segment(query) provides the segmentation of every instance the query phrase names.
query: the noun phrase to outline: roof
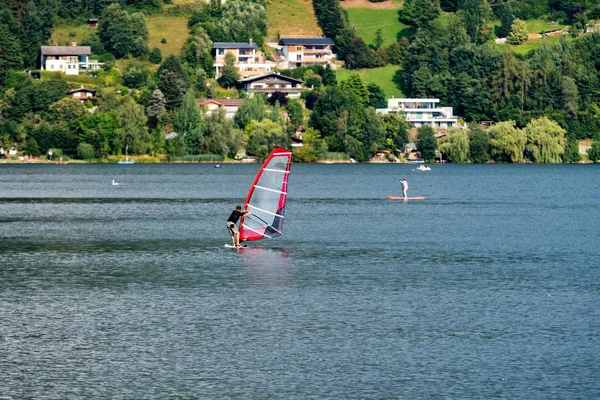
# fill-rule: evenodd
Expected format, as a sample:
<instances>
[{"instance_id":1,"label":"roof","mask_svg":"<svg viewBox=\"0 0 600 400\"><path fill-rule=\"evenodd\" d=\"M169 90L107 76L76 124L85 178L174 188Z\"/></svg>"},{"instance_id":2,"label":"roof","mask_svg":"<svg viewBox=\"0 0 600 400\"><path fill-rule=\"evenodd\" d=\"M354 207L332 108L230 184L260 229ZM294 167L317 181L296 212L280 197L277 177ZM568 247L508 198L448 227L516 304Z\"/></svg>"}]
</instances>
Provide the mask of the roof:
<instances>
[{"instance_id":1,"label":"roof","mask_svg":"<svg viewBox=\"0 0 600 400\"><path fill-rule=\"evenodd\" d=\"M291 82L299 83L299 84L303 83L303 81L273 72L274 73L270 73L256 76L250 77L244 79L240 79L239 82L244 83L254 82L255 81L265 79L271 77L273 77Z\"/></svg>"},{"instance_id":2,"label":"roof","mask_svg":"<svg viewBox=\"0 0 600 400\"><path fill-rule=\"evenodd\" d=\"M79 92L91 92L96 93L96 90L92 89L89 89L82 86L81 88L74 89L69 91L68 93L71 94Z\"/></svg>"},{"instance_id":3,"label":"roof","mask_svg":"<svg viewBox=\"0 0 600 400\"><path fill-rule=\"evenodd\" d=\"M287 37L289 38L281 38L279 42L283 45L335 45L332 39L324 37L304 38L293 38Z\"/></svg>"},{"instance_id":4,"label":"roof","mask_svg":"<svg viewBox=\"0 0 600 400\"><path fill-rule=\"evenodd\" d=\"M91 55L91 46L41 46L41 54L44 55Z\"/></svg>"},{"instance_id":5,"label":"roof","mask_svg":"<svg viewBox=\"0 0 600 400\"><path fill-rule=\"evenodd\" d=\"M203 105L208 103L212 103L217 104L223 106L241 106L245 101L245 99L218 98L214 99L215 98L197 98L196 101L198 105Z\"/></svg>"},{"instance_id":6,"label":"roof","mask_svg":"<svg viewBox=\"0 0 600 400\"><path fill-rule=\"evenodd\" d=\"M212 47L213 49L224 48L222 49L234 48L238 49L243 48L248 48L257 49L258 45L257 44L253 42L245 43L223 42L214 42Z\"/></svg>"}]
</instances>

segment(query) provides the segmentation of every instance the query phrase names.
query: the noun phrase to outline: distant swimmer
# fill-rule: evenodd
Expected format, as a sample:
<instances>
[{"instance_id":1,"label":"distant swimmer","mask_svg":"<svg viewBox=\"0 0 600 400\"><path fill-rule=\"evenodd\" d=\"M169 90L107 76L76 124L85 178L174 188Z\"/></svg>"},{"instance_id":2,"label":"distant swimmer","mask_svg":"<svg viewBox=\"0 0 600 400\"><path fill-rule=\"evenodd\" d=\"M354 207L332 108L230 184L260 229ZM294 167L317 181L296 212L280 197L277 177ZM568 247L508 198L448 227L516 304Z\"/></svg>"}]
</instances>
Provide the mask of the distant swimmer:
<instances>
[{"instance_id":1,"label":"distant swimmer","mask_svg":"<svg viewBox=\"0 0 600 400\"><path fill-rule=\"evenodd\" d=\"M406 179L402 179L401 182L402 191L404 199L408 197L407 191L408 193L408 185Z\"/></svg>"},{"instance_id":2,"label":"distant swimmer","mask_svg":"<svg viewBox=\"0 0 600 400\"><path fill-rule=\"evenodd\" d=\"M237 205L235 211L234 209L227 221L227 227L230 234L232 242L234 247L240 247L239 240L239 230L236 224L240 217L245 217L251 215L252 213L242 209L241 205Z\"/></svg>"},{"instance_id":3,"label":"distant swimmer","mask_svg":"<svg viewBox=\"0 0 600 400\"><path fill-rule=\"evenodd\" d=\"M112 185L114 186L118 186L120 184L113 179L112 181Z\"/></svg>"}]
</instances>

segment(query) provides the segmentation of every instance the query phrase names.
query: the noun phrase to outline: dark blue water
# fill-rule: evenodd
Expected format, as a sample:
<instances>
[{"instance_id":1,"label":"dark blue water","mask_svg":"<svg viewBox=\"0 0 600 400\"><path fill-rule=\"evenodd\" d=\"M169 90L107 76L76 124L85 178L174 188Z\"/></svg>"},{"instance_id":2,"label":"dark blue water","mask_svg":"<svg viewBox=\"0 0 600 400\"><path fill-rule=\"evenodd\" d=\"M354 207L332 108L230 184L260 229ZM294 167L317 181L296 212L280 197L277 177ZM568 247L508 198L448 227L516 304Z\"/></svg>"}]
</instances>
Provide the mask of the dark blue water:
<instances>
[{"instance_id":1,"label":"dark blue water","mask_svg":"<svg viewBox=\"0 0 600 400\"><path fill-rule=\"evenodd\" d=\"M600 167L587 165L434 165L431 172L415 172L410 165L292 165L284 237L255 243L240 252L222 247L229 240L224 222L235 205L242 203L258 165L228 165L219 169L206 165L0 165L0 398L231 399L517 399L600 399ZM386 195L400 195L399 179L408 178L410 196L425 195L425 202L387 201Z\"/></svg>"}]
</instances>

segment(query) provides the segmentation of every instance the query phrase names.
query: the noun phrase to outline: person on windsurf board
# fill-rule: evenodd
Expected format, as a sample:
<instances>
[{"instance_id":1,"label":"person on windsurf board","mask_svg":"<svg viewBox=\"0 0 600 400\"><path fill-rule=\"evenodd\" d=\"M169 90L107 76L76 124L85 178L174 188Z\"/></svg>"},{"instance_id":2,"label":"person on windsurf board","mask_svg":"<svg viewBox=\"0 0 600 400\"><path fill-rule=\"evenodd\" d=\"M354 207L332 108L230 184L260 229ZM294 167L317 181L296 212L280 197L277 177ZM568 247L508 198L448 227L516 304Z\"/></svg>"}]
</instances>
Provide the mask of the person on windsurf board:
<instances>
[{"instance_id":1,"label":"person on windsurf board","mask_svg":"<svg viewBox=\"0 0 600 400\"><path fill-rule=\"evenodd\" d=\"M252 214L246 210L242 210L242 208L239 204L233 211L227 221L227 228L230 234L232 242L234 247L240 247L239 238L239 229L237 226L238 220L242 217L246 217Z\"/></svg>"}]
</instances>

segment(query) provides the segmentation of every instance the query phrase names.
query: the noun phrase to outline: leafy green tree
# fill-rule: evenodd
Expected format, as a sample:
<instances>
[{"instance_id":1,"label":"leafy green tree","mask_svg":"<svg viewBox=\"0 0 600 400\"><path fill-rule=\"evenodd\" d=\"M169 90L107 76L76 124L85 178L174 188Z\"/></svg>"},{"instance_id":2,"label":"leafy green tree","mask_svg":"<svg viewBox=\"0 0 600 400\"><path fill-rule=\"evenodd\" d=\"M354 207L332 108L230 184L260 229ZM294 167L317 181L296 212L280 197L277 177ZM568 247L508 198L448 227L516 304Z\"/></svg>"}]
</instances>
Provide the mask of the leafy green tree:
<instances>
[{"instance_id":1,"label":"leafy green tree","mask_svg":"<svg viewBox=\"0 0 600 400\"><path fill-rule=\"evenodd\" d=\"M244 130L251 121L257 121L259 122L265 119L266 112L265 111L265 103L264 96L259 94L251 97L244 102L238 109L238 110L234 116L234 121L237 127Z\"/></svg>"},{"instance_id":2,"label":"leafy green tree","mask_svg":"<svg viewBox=\"0 0 600 400\"><path fill-rule=\"evenodd\" d=\"M470 132L469 143L469 158L471 162L476 163L484 163L489 160L490 144L489 137L486 131L480 125L476 124L471 124L469 127Z\"/></svg>"},{"instance_id":3,"label":"leafy green tree","mask_svg":"<svg viewBox=\"0 0 600 400\"><path fill-rule=\"evenodd\" d=\"M519 19L515 19L511 27L511 30L507 37L507 43L514 45L519 45L523 43L527 40L528 36L527 29L524 21Z\"/></svg>"},{"instance_id":4,"label":"leafy green tree","mask_svg":"<svg viewBox=\"0 0 600 400\"><path fill-rule=\"evenodd\" d=\"M527 139L525 132L523 130L516 128L515 121L503 121L505 122L500 122L488 129L489 137L490 135L491 152L496 160L514 163L522 161L523 157L523 153Z\"/></svg>"},{"instance_id":5,"label":"leafy green tree","mask_svg":"<svg viewBox=\"0 0 600 400\"><path fill-rule=\"evenodd\" d=\"M566 131L553 121L544 116L540 118L531 120L524 129L527 136L527 149L534 161L541 163L558 163L562 161L561 157L564 152L563 144L564 140L564 136Z\"/></svg>"},{"instance_id":6,"label":"leafy green tree","mask_svg":"<svg viewBox=\"0 0 600 400\"><path fill-rule=\"evenodd\" d=\"M166 112L166 103L165 98L160 89L155 89L152 94L152 96L146 109L146 114L148 118L148 124L152 127L156 127L161 121Z\"/></svg>"},{"instance_id":7,"label":"leafy green tree","mask_svg":"<svg viewBox=\"0 0 600 400\"><path fill-rule=\"evenodd\" d=\"M466 31L473 43L480 44L484 42L486 38L482 36L482 32L485 27L485 24L489 21L492 14L491 8L487 0L461 0L459 7L460 9L460 13L465 23Z\"/></svg>"},{"instance_id":8,"label":"leafy green tree","mask_svg":"<svg viewBox=\"0 0 600 400\"><path fill-rule=\"evenodd\" d=\"M78 156L85 160L87 160L91 159L95 157L95 153L94 148L92 145L87 143L81 142L77 147L77 152Z\"/></svg>"},{"instance_id":9,"label":"leafy green tree","mask_svg":"<svg viewBox=\"0 0 600 400\"><path fill-rule=\"evenodd\" d=\"M417 149L421 154L421 156L424 160L429 161L434 160L435 156L435 152L437 148L437 143L434 134L434 132L431 126L426 125L418 129L417 137L416 141Z\"/></svg>"},{"instance_id":10,"label":"leafy green tree","mask_svg":"<svg viewBox=\"0 0 600 400\"><path fill-rule=\"evenodd\" d=\"M89 113L81 101L69 97L65 97L51 104L48 108L48 118L50 122L64 121L71 122L81 118Z\"/></svg>"},{"instance_id":11,"label":"leafy green tree","mask_svg":"<svg viewBox=\"0 0 600 400\"><path fill-rule=\"evenodd\" d=\"M497 14L499 17L501 22L501 26L498 30L498 37L503 38L507 37L511 30L513 23L516 18L513 12L510 2L500 3L497 7Z\"/></svg>"},{"instance_id":12,"label":"leafy green tree","mask_svg":"<svg viewBox=\"0 0 600 400\"><path fill-rule=\"evenodd\" d=\"M221 75L218 80L219 84L227 89L236 85L239 78L238 68L235 64L236 60L234 55L228 52L225 56L225 62L221 70Z\"/></svg>"},{"instance_id":13,"label":"leafy green tree","mask_svg":"<svg viewBox=\"0 0 600 400\"><path fill-rule=\"evenodd\" d=\"M21 67L23 62L21 55L21 51L19 47L19 44L15 37L6 26L0 24L0 87L4 85L4 83L7 71L11 69L17 69Z\"/></svg>"},{"instance_id":14,"label":"leafy green tree","mask_svg":"<svg viewBox=\"0 0 600 400\"><path fill-rule=\"evenodd\" d=\"M337 81L335 72L331 69L331 65L329 64L328 63L323 72L322 81L323 85L328 86L333 86L337 85Z\"/></svg>"},{"instance_id":15,"label":"leafy green tree","mask_svg":"<svg viewBox=\"0 0 600 400\"><path fill-rule=\"evenodd\" d=\"M255 156L262 160L266 159L272 150L276 147L281 147L285 148L289 146L290 142L281 125L269 120L264 120L260 122L254 120L245 127L245 132L248 144L246 148L246 152L248 155Z\"/></svg>"},{"instance_id":16,"label":"leafy green tree","mask_svg":"<svg viewBox=\"0 0 600 400\"><path fill-rule=\"evenodd\" d=\"M149 57L149 61L153 64L160 64L162 60L162 54L160 49L156 47L154 47L150 53Z\"/></svg>"},{"instance_id":17,"label":"leafy green tree","mask_svg":"<svg viewBox=\"0 0 600 400\"><path fill-rule=\"evenodd\" d=\"M348 23L347 15L346 14L340 5L339 0L313 0L313 6L319 25L322 29L325 36L336 40L337 45L337 37L343 29L347 27Z\"/></svg>"},{"instance_id":18,"label":"leafy green tree","mask_svg":"<svg viewBox=\"0 0 600 400\"><path fill-rule=\"evenodd\" d=\"M134 53L140 55L140 52L147 53L147 47L146 42L149 36L148 31L143 14L135 13L130 15L117 4L113 4L105 9L100 18L101 22L98 28L98 35L106 50L111 53L117 58L121 58Z\"/></svg>"},{"instance_id":19,"label":"leafy green tree","mask_svg":"<svg viewBox=\"0 0 600 400\"><path fill-rule=\"evenodd\" d=\"M244 142L244 135L243 131L236 129L232 120L225 117L224 109L204 119L203 128L203 150L209 154L218 154L227 157L233 158L242 149Z\"/></svg>"},{"instance_id":20,"label":"leafy green tree","mask_svg":"<svg viewBox=\"0 0 600 400\"><path fill-rule=\"evenodd\" d=\"M579 147L577 141L573 140L568 140L565 146L564 150L565 150L562 156L564 162L573 163L579 162L581 160L581 156L579 152Z\"/></svg>"},{"instance_id":21,"label":"leafy green tree","mask_svg":"<svg viewBox=\"0 0 600 400\"><path fill-rule=\"evenodd\" d=\"M408 137L407 133L409 125L404 116L405 115L393 114L385 114L382 118L383 124L385 131L385 143L387 149L401 149L408 141Z\"/></svg>"},{"instance_id":22,"label":"leafy green tree","mask_svg":"<svg viewBox=\"0 0 600 400\"><path fill-rule=\"evenodd\" d=\"M138 63L130 63L127 67L123 74L123 82L127 87L131 88L135 88L139 89L147 85L150 73L144 64Z\"/></svg>"},{"instance_id":23,"label":"leafy green tree","mask_svg":"<svg viewBox=\"0 0 600 400\"><path fill-rule=\"evenodd\" d=\"M469 161L470 145L468 134L466 130L453 128L454 129L450 129L449 134L444 142L440 146L440 151L446 155L448 160L454 163L465 163Z\"/></svg>"},{"instance_id":24,"label":"leafy green tree","mask_svg":"<svg viewBox=\"0 0 600 400\"><path fill-rule=\"evenodd\" d=\"M183 102L174 122L174 129L183 139L189 154L200 154L202 149L202 117L201 112L197 104L193 91L189 91L183 98Z\"/></svg>"},{"instance_id":25,"label":"leafy green tree","mask_svg":"<svg viewBox=\"0 0 600 400\"><path fill-rule=\"evenodd\" d=\"M225 42L247 42L251 39L262 47L267 31L267 19L265 7L263 5L253 2L248 2L241 0L228 0L222 7L221 17L216 22L215 31L211 36L214 41Z\"/></svg>"},{"instance_id":26,"label":"leafy green tree","mask_svg":"<svg viewBox=\"0 0 600 400\"><path fill-rule=\"evenodd\" d=\"M208 73L212 72L213 67L212 64L212 55L211 57L212 42L209 36L204 29L200 27L196 27L193 31L193 35L186 40L181 50L181 56L182 60L193 68L200 67L204 69Z\"/></svg>"},{"instance_id":27,"label":"leafy green tree","mask_svg":"<svg viewBox=\"0 0 600 400\"><path fill-rule=\"evenodd\" d=\"M600 162L600 140L594 140L591 147L588 151L588 159L596 163Z\"/></svg>"},{"instance_id":28,"label":"leafy green tree","mask_svg":"<svg viewBox=\"0 0 600 400\"><path fill-rule=\"evenodd\" d=\"M405 0L403 8L399 12L399 20L404 23L417 27L427 26L429 24L440 15L441 11L440 9L439 0Z\"/></svg>"},{"instance_id":29,"label":"leafy green tree","mask_svg":"<svg viewBox=\"0 0 600 400\"><path fill-rule=\"evenodd\" d=\"M365 82L362 77L358 74L353 74L346 80L341 82L340 88L347 93L356 97L362 106L367 106L369 103L369 91Z\"/></svg>"},{"instance_id":30,"label":"leafy green tree","mask_svg":"<svg viewBox=\"0 0 600 400\"><path fill-rule=\"evenodd\" d=\"M148 148L149 138L148 130L146 124L146 118L143 106L135 103L130 97L124 97L123 103L118 107L117 112L120 119L120 125L116 132L116 144L122 146L119 150L122 155L127 148L130 154L145 154Z\"/></svg>"},{"instance_id":31,"label":"leafy green tree","mask_svg":"<svg viewBox=\"0 0 600 400\"><path fill-rule=\"evenodd\" d=\"M177 109L181 105L182 99L188 88L188 76L181 63L178 57L174 55L169 55L160 66L157 72L158 80L158 87L165 97L166 105L167 110Z\"/></svg>"},{"instance_id":32,"label":"leafy green tree","mask_svg":"<svg viewBox=\"0 0 600 400\"><path fill-rule=\"evenodd\" d=\"M288 101L288 103L285 108L289 118L289 122L292 127L295 130L304 123L304 113L301 103L293 99Z\"/></svg>"},{"instance_id":33,"label":"leafy green tree","mask_svg":"<svg viewBox=\"0 0 600 400\"><path fill-rule=\"evenodd\" d=\"M372 83L366 86L369 93L369 98L368 105L375 108L384 108L387 106L387 102L385 98L385 93L381 87L376 84Z\"/></svg>"},{"instance_id":34,"label":"leafy green tree","mask_svg":"<svg viewBox=\"0 0 600 400\"><path fill-rule=\"evenodd\" d=\"M378 28L375 33L375 37L374 39L373 46L375 49L379 49L383 45L384 41L382 30L381 28Z\"/></svg>"}]
</instances>

